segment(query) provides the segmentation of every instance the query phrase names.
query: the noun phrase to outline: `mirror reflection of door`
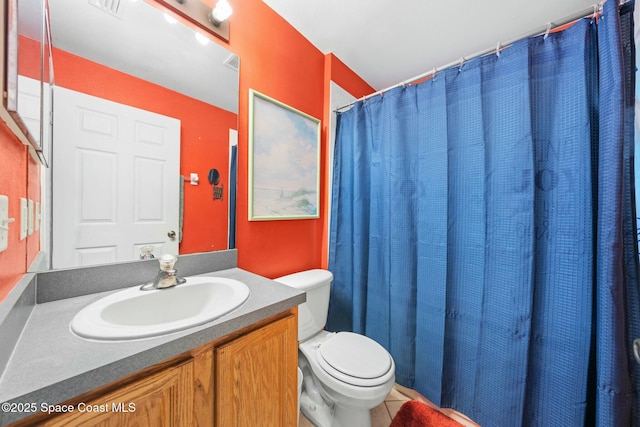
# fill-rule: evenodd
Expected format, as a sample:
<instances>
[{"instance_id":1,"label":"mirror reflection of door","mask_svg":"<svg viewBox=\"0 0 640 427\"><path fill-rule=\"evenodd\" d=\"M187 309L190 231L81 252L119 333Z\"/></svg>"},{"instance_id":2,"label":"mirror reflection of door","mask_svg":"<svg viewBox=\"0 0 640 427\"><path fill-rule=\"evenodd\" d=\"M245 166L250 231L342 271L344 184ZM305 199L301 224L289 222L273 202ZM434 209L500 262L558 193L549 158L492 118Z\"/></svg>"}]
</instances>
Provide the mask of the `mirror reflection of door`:
<instances>
[{"instance_id":1,"label":"mirror reflection of door","mask_svg":"<svg viewBox=\"0 0 640 427\"><path fill-rule=\"evenodd\" d=\"M53 249L52 268L84 266L139 259L142 247L152 245L157 256L163 253L178 254L179 214L179 193L180 120L175 119L58 87L54 94L54 137L55 145L52 174L53 200L52 239Z\"/></svg>"},{"instance_id":2,"label":"mirror reflection of door","mask_svg":"<svg viewBox=\"0 0 640 427\"><path fill-rule=\"evenodd\" d=\"M22 119L30 134L37 138L37 142L39 142L40 129L41 117L40 119L41 85L40 81L30 78L22 76L18 76L18 111Z\"/></svg>"}]
</instances>

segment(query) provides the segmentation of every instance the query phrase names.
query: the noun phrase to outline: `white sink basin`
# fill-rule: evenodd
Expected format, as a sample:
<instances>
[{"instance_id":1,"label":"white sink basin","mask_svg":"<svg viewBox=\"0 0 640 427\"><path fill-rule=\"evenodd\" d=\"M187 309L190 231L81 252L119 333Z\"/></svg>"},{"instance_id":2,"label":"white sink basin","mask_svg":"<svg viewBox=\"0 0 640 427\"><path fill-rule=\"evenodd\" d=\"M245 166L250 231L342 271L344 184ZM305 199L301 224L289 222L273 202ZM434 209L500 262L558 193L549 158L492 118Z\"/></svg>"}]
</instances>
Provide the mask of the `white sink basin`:
<instances>
[{"instance_id":1,"label":"white sink basin","mask_svg":"<svg viewBox=\"0 0 640 427\"><path fill-rule=\"evenodd\" d=\"M161 335L185 329L208 322L221 316L240 306L249 297L249 288L243 283L233 279L213 277L188 277L186 283L167 289L142 291L139 286L129 288L105 297L87 306L77 313L71 323L71 330L80 337L101 340L123 340L143 338Z\"/></svg>"}]
</instances>

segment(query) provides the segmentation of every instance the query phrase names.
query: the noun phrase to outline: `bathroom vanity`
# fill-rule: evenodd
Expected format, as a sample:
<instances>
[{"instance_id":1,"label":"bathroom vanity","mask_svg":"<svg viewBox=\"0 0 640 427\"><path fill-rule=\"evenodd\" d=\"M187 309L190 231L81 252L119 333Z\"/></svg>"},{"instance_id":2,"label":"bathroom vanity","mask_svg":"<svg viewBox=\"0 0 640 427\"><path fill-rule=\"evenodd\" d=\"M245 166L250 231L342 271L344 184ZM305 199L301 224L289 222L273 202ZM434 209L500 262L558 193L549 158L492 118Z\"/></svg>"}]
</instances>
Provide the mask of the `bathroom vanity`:
<instances>
[{"instance_id":1,"label":"bathroom vanity","mask_svg":"<svg viewBox=\"0 0 640 427\"><path fill-rule=\"evenodd\" d=\"M250 288L250 297L235 310L205 324L163 336L123 341L98 341L79 338L69 331L70 321L81 308L109 294L112 290L51 300L45 289L49 280L57 281L64 277L37 277L39 303L33 306L0 380L0 400L3 410L0 414L0 425L25 426L114 425L222 426L249 425L295 426L297 422L297 306L305 300L304 293L235 267L235 252L229 250L226 255L233 258L231 263L203 263L199 255L181 256L178 265L186 274L228 278L241 281ZM81 277L109 276L108 272L91 268L66 279L68 283L86 281ZM4 322L16 323L6 316L0 320L0 338L5 342ZM134 265L127 276L147 273L138 271L147 261ZM100 267L129 269L121 265ZM149 261L149 272L158 263ZM202 274L202 267L211 270ZM17 311L23 303L16 302Z\"/></svg>"},{"instance_id":2,"label":"bathroom vanity","mask_svg":"<svg viewBox=\"0 0 640 427\"><path fill-rule=\"evenodd\" d=\"M297 309L293 308L188 352L60 404L51 405L51 415L43 412L16 423L15 426L63 426L80 425L125 426L129 425L146 426L170 425L175 426L295 426L297 421L296 391L297 359Z\"/></svg>"}]
</instances>

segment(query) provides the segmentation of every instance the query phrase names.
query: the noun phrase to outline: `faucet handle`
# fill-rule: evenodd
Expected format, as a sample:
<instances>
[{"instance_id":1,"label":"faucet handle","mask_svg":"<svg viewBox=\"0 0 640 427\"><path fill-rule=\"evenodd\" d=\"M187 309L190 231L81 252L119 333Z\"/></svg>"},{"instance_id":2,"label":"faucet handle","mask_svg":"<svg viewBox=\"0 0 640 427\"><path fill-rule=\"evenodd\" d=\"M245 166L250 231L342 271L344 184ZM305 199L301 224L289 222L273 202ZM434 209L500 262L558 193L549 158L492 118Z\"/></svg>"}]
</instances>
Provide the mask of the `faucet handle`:
<instances>
[{"instance_id":1,"label":"faucet handle","mask_svg":"<svg viewBox=\"0 0 640 427\"><path fill-rule=\"evenodd\" d=\"M177 260L177 259L174 255L170 254L164 254L159 258L160 270L166 271L175 269L174 268L174 266Z\"/></svg>"}]
</instances>

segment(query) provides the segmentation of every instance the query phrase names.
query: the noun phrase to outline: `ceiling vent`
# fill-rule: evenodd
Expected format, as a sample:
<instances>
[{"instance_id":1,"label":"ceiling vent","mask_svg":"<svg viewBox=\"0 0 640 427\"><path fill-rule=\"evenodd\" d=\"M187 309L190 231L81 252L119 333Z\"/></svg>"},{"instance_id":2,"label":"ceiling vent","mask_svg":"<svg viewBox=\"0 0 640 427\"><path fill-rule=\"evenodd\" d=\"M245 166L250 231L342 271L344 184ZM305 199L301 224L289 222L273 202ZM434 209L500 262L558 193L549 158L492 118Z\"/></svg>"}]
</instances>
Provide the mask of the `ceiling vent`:
<instances>
[{"instance_id":1,"label":"ceiling vent","mask_svg":"<svg viewBox=\"0 0 640 427\"><path fill-rule=\"evenodd\" d=\"M237 72L239 71L239 62L240 60L238 56L234 54L231 54L230 56L225 59L224 64L225 65L230 68Z\"/></svg>"},{"instance_id":2,"label":"ceiling vent","mask_svg":"<svg viewBox=\"0 0 640 427\"><path fill-rule=\"evenodd\" d=\"M122 14L121 0L89 0L89 4L90 4L107 13L116 17L120 18Z\"/></svg>"}]
</instances>

